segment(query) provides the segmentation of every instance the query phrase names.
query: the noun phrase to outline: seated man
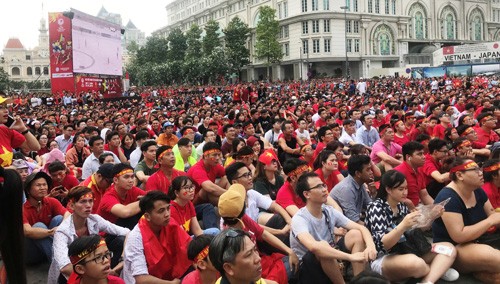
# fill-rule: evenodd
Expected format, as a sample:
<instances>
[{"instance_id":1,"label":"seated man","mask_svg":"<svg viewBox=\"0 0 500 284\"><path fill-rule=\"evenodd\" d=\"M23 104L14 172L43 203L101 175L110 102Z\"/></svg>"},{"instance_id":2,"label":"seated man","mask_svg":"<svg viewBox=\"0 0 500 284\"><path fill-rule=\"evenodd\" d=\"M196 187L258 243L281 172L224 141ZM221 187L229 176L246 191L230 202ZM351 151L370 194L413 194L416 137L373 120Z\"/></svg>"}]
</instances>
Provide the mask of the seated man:
<instances>
[{"instance_id":1,"label":"seated man","mask_svg":"<svg viewBox=\"0 0 500 284\"><path fill-rule=\"evenodd\" d=\"M225 192L228 185L227 179L225 176L225 171L220 162L222 155L219 144L213 142L207 142L203 148L203 158L188 170L188 175L196 184L196 194L193 202L196 206L208 202L216 206L220 195Z\"/></svg>"},{"instance_id":2,"label":"seated man","mask_svg":"<svg viewBox=\"0 0 500 284\"><path fill-rule=\"evenodd\" d=\"M155 141L151 140L145 142L141 145L141 149L144 159L138 163L134 170L135 175L138 180L137 186L141 188L145 188L144 184L148 181L149 177L157 171L155 156L158 147L157 146Z\"/></svg>"},{"instance_id":3,"label":"seated man","mask_svg":"<svg viewBox=\"0 0 500 284\"><path fill-rule=\"evenodd\" d=\"M175 222L170 220L170 201L167 195L160 191L150 191L140 200L140 208L144 215L130 233L127 238L124 250L124 267L122 275L126 283L180 283L180 279L191 270L191 262L187 257L187 247L192 238Z\"/></svg>"},{"instance_id":4,"label":"seated man","mask_svg":"<svg viewBox=\"0 0 500 284\"><path fill-rule=\"evenodd\" d=\"M52 186L49 190L50 194L48 195L57 199L65 206L67 205L67 195L69 190L74 187L78 185L79 183L75 176L71 174L69 174L69 170L63 162L56 160L48 165L48 170L53 182Z\"/></svg>"},{"instance_id":5,"label":"seated man","mask_svg":"<svg viewBox=\"0 0 500 284\"><path fill-rule=\"evenodd\" d=\"M306 204L292 219L292 233L290 239L292 249L296 252L302 263L299 272L299 283L345 283L339 268L338 260L346 260L352 263L354 276L358 274L364 270L367 262L376 258L376 249L370 232L363 226L355 222L351 221L339 212L328 206L323 206L328 196L328 191L326 186L321 180L316 173L306 173L299 178L297 185L297 193ZM347 234L336 242L333 231L334 227L342 227L348 230Z\"/></svg>"},{"instance_id":6,"label":"seated man","mask_svg":"<svg viewBox=\"0 0 500 284\"><path fill-rule=\"evenodd\" d=\"M191 155L192 153L192 148L193 146L191 142L188 138L184 137L180 139L179 140L177 144L178 150L178 151L174 153L175 159L176 161L174 167L175 169L180 171L187 172L191 166L192 166L198 161Z\"/></svg>"},{"instance_id":7,"label":"seated man","mask_svg":"<svg viewBox=\"0 0 500 284\"><path fill-rule=\"evenodd\" d=\"M113 166L113 183L102 198L100 206L98 210L98 214L105 219L119 226L131 229L136 225L141 216L139 206L139 201L140 197L145 195L144 191L134 186L134 173L132 167L126 164L121 163Z\"/></svg>"},{"instance_id":8,"label":"seated man","mask_svg":"<svg viewBox=\"0 0 500 284\"><path fill-rule=\"evenodd\" d=\"M191 272L183 278L182 283L185 284L212 284L216 282L219 275L218 271L216 270L208 256L209 250L209 246L214 237L213 235L208 235L204 234L196 237L189 243L187 253L188 259L193 262L193 266L196 270Z\"/></svg>"},{"instance_id":9,"label":"seated man","mask_svg":"<svg viewBox=\"0 0 500 284\"><path fill-rule=\"evenodd\" d=\"M262 272L261 259L259 255L255 243L251 240L251 235L247 232L240 230L229 229L216 236L209 246L209 258L214 266L219 272L221 276L216 283L227 283L231 284L246 283L270 284L276 282L262 279ZM231 238L231 242L227 241Z\"/></svg>"},{"instance_id":10,"label":"seated man","mask_svg":"<svg viewBox=\"0 0 500 284\"><path fill-rule=\"evenodd\" d=\"M23 225L26 244L26 260L27 264L35 264L40 262L52 260L52 252L53 236L63 218L70 215L60 202L54 198L47 196L48 188L50 188L52 181L49 175L43 172L40 172L31 174L27 177L24 186L27 199L23 206Z\"/></svg>"},{"instance_id":11,"label":"seated man","mask_svg":"<svg viewBox=\"0 0 500 284\"><path fill-rule=\"evenodd\" d=\"M402 147L394 142L394 131L389 125L385 124L379 127L380 139L373 144L372 151L370 157L374 163L378 165L380 169L386 171L391 169L397 166L402 163L401 159L402 155Z\"/></svg>"},{"instance_id":12,"label":"seated man","mask_svg":"<svg viewBox=\"0 0 500 284\"><path fill-rule=\"evenodd\" d=\"M91 214L96 214L98 210L101 200L103 196L113 182L113 164L107 163L100 166L97 172L93 174L88 178L80 183L79 185L87 187L91 189L93 194L94 200Z\"/></svg>"},{"instance_id":13,"label":"seated man","mask_svg":"<svg viewBox=\"0 0 500 284\"><path fill-rule=\"evenodd\" d=\"M283 207L287 211L289 215L293 217L299 209L305 206L305 202L296 194L296 184L301 175L310 171L306 161L301 160L292 158L286 161L283 166L283 170L287 177L286 181L281 188L280 188L276 197L276 203ZM326 204L333 206L336 210L342 211L339 205L331 198L327 196L327 200Z\"/></svg>"},{"instance_id":14,"label":"seated man","mask_svg":"<svg viewBox=\"0 0 500 284\"><path fill-rule=\"evenodd\" d=\"M159 165L159 169L155 173L149 177L148 181L145 186L145 191L159 190L168 194L169 188L171 184L172 180L179 176L187 175L184 171L176 170L174 167L176 160L171 146L160 146L156 152L156 159Z\"/></svg>"},{"instance_id":15,"label":"seated man","mask_svg":"<svg viewBox=\"0 0 500 284\"><path fill-rule=\"evenodd\" d=\"M113 253L109 251L106 244L99 235L92 235L88 236L82 236L72 242L69 247L68 250L69 257L74 268L74 271L71 275L67 284L93 283L101 283L124 284L126 283L120 278L116 276L110 275L111 270L105 268L110 265L110 263Z\"/></svg>"},{"instance_id":16,"label":"seated man","mask_svg":"<svg viewBox=\"0 0 500 284\"><path fill-rule=\"evenodd\" d=\"M373 182L374 177L370 158L365 155L352 155L348 161L348 169L349 175L343 180L333 187L329 195L339 204L347 218L354 222L364 225L364 223L361 217L363 212L366 210L368 205L372 200L364 184ZM376 188L372 186L370 190L372 196L376 196Z\"/></svg>"}]
</instances>

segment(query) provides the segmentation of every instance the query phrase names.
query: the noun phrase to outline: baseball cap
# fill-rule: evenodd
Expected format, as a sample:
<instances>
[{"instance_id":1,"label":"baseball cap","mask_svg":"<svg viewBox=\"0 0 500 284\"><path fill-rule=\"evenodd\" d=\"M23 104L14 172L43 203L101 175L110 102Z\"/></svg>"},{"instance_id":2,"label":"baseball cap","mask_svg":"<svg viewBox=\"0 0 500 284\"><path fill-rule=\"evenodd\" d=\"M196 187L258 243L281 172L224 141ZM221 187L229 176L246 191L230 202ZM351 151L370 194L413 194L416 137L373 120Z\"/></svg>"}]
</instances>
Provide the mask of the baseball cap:
<instances>
[{"instance_id":1,"label":"baseball cap","mask_svg":"<svg viewBox=\"0 0 500 284\"><path fill-rule=\"evenodd\" d=\"M237 218L243 211L245 205L246 191L244 186L240 184L234 184L229 187L229 189L219 197L218 208L220 216L224 218Z\"/></svg>"},{"instance_id":2,"label":"baseball cap","mask_svg":"<svg viewBox=\"0 0 500 284\"><path fill-rule=\"evenodd\" d=\"M7 103L12 103L12 99L11 98L7 98L0 96L0 104Z\"/></svg>"},{"instance_id":3,"label":"baseball cap","mask_svg":"<svg viewBox=\"0 0 500 284\"><path fill-rule=\"evenodd\" d=\"M173 127L175 125L169 121L168 121L163 124L163 128L169 127Z\"/></svg>"},{"instance_id":4,"label":"baseball cap","mask_svg":"<svg viewBox=\"0 0 500 284\"><path fill-rule=\"evenodd\" d=\"M29 168L28 164L25 160L21 159L14 159L12 163L12 167L13 166L17 169Z\"/></svg>"},{"instance_id":5,"label":"baseball cap","mask_svg":"<svg viewBox=\"0 0 500 284\"><path fill-rule=\"evenodd\" d=\"M278 160L275 154L272 150L267 150L259 156L259 162L264 163L262 164L269 165L274 160L278 161Z\"/></svg>"},{"instance_id":6,"label":"baseball cap","mask_svg":"<svg viewBox=\"0 0 500 284\"><path fill-rule=\"evenodd\" d=\"M256 142L258 142L259 139L258 138L254 136L250 136L247 140L247 142L246 140L248 146L253 147Z\"/></svg>"},{"instance_id":7,"label":"baseball cap","mask_svg":"<svg viewBox=\"0 0 500 284\"><path fill-rule=\"evenodd\" d=\"M114 175L113 174L113 170L114 164L108 163L104 163L106 164L101 165L97 171L97 173L99 173L101 175L106 179L113 179Z\"/></svg>"}]
</instances>

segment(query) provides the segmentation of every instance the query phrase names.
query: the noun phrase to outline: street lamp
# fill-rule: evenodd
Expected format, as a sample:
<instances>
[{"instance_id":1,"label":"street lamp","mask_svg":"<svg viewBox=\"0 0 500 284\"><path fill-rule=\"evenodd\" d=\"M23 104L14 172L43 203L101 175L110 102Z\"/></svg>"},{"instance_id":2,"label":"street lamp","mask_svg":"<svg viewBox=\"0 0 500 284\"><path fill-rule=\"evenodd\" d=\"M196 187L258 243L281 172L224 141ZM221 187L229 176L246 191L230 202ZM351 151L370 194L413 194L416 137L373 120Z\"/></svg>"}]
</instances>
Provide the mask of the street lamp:
<instances>
[{"instance_id":1,"label":"street lamp","mask_svg":"<svg viewBox=\"0 0 500 284\"><path fill-rule=\"evenodd\" d=\"M300 74L299 79L302 80L302 76L303 72L302 67L303 63L302 62L302 43L304 42L300 41L299 42L299 48L300 64L299 62L300 68Z\"/></svg>"},{"instance_id":2,"label":"street lamp","mask_svg":"<svg viewBox=\"0 0 500 284\"><path fill-rule=\"evenodd\" d=\"M345 71L346 81L348 80L349 76L349 64L348 59L347 40L347 10L350 8L347 6L341 6L340 9L344 10L345 32L344 30L345 40Z\"/></svg>"}]
</instances>

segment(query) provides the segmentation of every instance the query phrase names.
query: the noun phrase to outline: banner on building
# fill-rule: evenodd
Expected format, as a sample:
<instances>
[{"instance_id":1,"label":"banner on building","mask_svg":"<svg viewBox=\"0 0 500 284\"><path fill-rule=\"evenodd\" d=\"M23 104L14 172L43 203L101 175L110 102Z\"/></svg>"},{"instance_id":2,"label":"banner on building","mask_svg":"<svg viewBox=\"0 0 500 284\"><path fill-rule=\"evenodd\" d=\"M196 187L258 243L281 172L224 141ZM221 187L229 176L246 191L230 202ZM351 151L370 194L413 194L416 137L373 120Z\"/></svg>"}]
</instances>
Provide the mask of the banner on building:
<instances>
[{"instance_id":1,"label":"banner on building","mask_svg":"<svg viewBox=\"0 0 500 284\"><path fill-rule=\"evenodd\" d=\"M441 48L433 52L433 65L436 66L442 65L446 63L458 62L473 63L488 62L491 60L498 60L500 57L500 42L486 42L484 43L472 44L468 44L453 46L449 46Z\"/></svg>"},{"instance_id":2,"label":"banner on building","mask_svg":"<svg viewBox=\"0 0 500 284\"><path fill-rule=\"evenodd\" d=\"M51 80L52 93L58 93L65 91L74 92L73 61L72 34L71 19L64 16L62 12L51 12L49 15L49 32Z\"/></svg>"}]
</instances>

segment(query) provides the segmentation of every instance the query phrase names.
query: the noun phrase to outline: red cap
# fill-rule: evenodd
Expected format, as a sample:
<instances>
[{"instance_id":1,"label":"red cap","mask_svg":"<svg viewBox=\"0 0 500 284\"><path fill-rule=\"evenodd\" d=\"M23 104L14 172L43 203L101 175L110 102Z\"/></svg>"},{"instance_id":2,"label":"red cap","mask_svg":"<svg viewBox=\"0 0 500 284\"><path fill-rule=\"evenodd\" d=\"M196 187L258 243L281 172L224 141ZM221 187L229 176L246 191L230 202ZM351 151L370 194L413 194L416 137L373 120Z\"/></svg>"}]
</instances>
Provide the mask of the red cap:
<instances>
[{"instance_id":1,"label":"red cap","mask_svg":"<svg viewBox=\"0 0 500 284\"><path fill-rule=\"evenodd\" d=\"M266 165L268 165L274 160L278 161L278 159L276 155L272 149L269 149L265 151L259 156L259 161Z\"/></svg>"}]
</instances>

